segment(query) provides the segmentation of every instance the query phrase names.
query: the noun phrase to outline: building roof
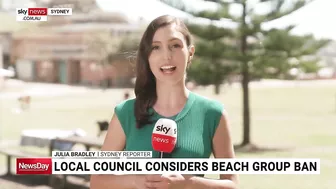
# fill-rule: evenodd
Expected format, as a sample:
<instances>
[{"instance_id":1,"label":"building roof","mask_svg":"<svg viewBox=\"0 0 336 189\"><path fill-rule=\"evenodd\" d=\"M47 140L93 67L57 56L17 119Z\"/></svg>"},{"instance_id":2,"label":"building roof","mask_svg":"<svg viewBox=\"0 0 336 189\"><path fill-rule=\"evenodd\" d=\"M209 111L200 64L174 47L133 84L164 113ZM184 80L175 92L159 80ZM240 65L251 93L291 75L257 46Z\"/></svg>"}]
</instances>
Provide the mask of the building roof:
<instances>
[{"instance_id":1,"label":"building roof","mask_svg":"<svg viewBox=\"0 0 336 189\"><path fill-rule=\"evenodd\" d=\"M129 31L131 32L138 31L142 28L140 27L142 26L133 24L133 25L128 24L114 23L73 23L75 24L70 24L59 26L54 26L48 27L52 30L56 32L72 32L91 31L99 31L103 30L112 31L121 31L125 32Z\"/></svg>"},{"instance_id":2,"label":"building roof","mask_svg":"<svg viewBox=\"0 0 336 189\"><path fill-rule=\"evenodd\" d=\"M48 22L41 22L42 27L43 26L48 26L61 25L73 23L88 23L92 22L99 23L131 23L129 19L123 15L118 13L107 13L103 12L100 10L95 10L89 13L81 13L75 12L70 16L54 16L48 17Z\"/></svg>"},{"instance_id":3,"label":"building roof","mask_svg":"<svg viewBox=\"0 0 336 189\"><path fill-rule=\"evenodd\" d=\"M10 33L22 30L33 28L34 28L39 24L36 22L20 22L16 21L16 19L15 15L8 12L0 12L0 19L2 23L0 25L0 33Z\"/></svg>"},{"instance_id":4,"label":"building roof","mask_svg":"<svg viewBox=\"0 0 336 189\"><path fill-rule=\"evenodd\" d=\"M103 12L102 10L98 9L94 9L89 12L91 13L77 13L77 12L72 14L71 17L67 16L65 17L75 22L78 21L88 21L92 20L96 21L97 20L101 20L113 22L124 23L129 23L130 21L127 17L127 16L121 13L111 12Z\"/></svg>"}]
</instances>

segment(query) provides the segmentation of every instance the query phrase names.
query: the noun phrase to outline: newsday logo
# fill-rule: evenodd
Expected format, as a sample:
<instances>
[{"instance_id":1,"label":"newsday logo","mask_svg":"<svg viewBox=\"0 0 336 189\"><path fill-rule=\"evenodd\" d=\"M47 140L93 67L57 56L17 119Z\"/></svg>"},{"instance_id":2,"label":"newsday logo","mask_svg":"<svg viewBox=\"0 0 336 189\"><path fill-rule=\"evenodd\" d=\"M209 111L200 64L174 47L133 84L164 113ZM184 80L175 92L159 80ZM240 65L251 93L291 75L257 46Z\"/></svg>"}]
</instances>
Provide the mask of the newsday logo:
<instances>
[{"instance_id":1,"label":"newsday logo","mask_svg":"<svg viewBox=\"0 0 336 189\"><path fill-rule=\"evenodd\" d=\"M19 169L29 171L44 171L48 170L49 164L43 164L39 162L39 163L30 164L24 163L19 163Z\"/></svg>"},{"instance_id":2,"label":"newsday logo","mask_svg":"<svg viewBox=\"0 0 336 189\"><path fill-rule=\"evenodd\" d=\"M17 158L16 165L16 173L19 174L51 174L52 172L52 162L51 158Z\"/></svg>"},{"instance_id":3,"label":"newsday logo","mask_svg":"<svg viewBox=\"0 0 336 189\"><path fill-rule=\"evenodd\" d=\"M18 8L16 9L17 17L17 21L47 21L47 16L65 16L72 15L72 8Z\"/></svg>"}]
</instances>

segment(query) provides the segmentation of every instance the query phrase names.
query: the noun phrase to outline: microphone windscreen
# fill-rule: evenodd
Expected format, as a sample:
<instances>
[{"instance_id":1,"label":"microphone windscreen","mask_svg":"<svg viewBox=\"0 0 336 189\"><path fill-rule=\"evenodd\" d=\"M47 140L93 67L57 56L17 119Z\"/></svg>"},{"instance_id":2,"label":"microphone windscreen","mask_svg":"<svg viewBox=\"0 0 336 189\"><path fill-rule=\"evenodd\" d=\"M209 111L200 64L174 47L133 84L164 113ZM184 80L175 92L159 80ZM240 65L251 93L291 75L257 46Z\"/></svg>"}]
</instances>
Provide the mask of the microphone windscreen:
<instances>
[{"instance_id":1,"label":"microphone windscreen","mask_svg":"<svg viewBox=\"0 0 336 189\"><path fill-rule=\"evenodd\" d=\"M176 122L170 119L162 118L156 122L156 123L153 130L152 137L152 145L154 150L157 151L167 153L171 153L174 149L176 144L177 138L177 126Z\"/></svg>"}]
</instances>

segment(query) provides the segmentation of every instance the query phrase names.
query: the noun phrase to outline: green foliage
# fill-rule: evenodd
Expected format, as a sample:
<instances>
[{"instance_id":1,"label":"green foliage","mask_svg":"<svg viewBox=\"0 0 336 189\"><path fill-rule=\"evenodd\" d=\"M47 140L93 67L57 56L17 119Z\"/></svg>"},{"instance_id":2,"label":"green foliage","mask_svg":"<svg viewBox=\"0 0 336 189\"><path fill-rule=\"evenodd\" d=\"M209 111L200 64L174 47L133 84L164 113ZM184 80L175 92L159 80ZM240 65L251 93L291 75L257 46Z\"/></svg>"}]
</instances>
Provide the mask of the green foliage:
<instances>
[{"instance_id":1,"label":"green foliage","mask_svg":"<svg viewBox=\"0 0 336 189\"><path fill-rule=\"evenodd\" d=\"M316 72L319 67L317 65L318 60L309 60L309 65L304 57L315 54L319 49L327 44L328 40L316 40L312 35L298 36L291 34L291 30L296 26L291 25L284 29L272 29L268 31L261 28L262 24L279 18L289 14L301 8L311 1L297 0L285 5L285 0L260 0L259 3L268 3L272 9L268 13L264 14L258 14L254 11L255 5L250 6L247 0L237 0L233 1L217 0L207 0L219 4L218 10L209 10L198 12L186 9L186 5L179 1L161 0L163 2L198 17L209 19L212 23L217 20L227 19L238 24L238 28L235 29L220 27L214 24L207 25L205 26L187 22L188 27L192 33L198 40L196 44L196 56L213 60L228 60L245 64L249 63L249 70L252 78L283 78L291 68L296 67L308 72ZM243 14L239 17L230 14L229 10L232 5L240 5L243 9ZM293 65L291 61L296 58L298 62L305 62ZM211 66L212 63L208 63L199 68L205 69L206 66ZM215 77L221 80L227 77ZM243 41L247 43L243 47ZM218 72L223 69L219 69L214 72ZM229 74L226 71L221 74ZM220 83L217 80L212 82Z\"/></svg>"},{"instance_id":2,"label":"green foliage","mask_svg":"<svg viewBox=\"0 0 336 189\"><path fill-rule=\"evenodd\" d=\"M137 51L140 39L139 40L138 36L128 35L124 35L121 40L117 49L117 53L128 53Z\"/></svg>"},{"instance_id":3,"label":"green foliage","mask_svg":"<svg viewBox=\"0 0 336 189\"><path fill-rule=\"evenodd\" d=\"M192 80L196 82L197 84L205 86L214 84L218 87L228 77L230 73L232 73L236 66L223 62L215 61L210 58L197 58L197 59L193 61L192 65L188 70L188 80Z\"/></svg>"},{"instance_id":4,"label":"green foliage","mask_svg":"<svg viewBox=\"0 0 336 189\"><path fill-rule=\"evenodd\" d=\"M197 38L196 43L196 47L195 58L188 72L188 78L194 81L199 85L215 85L215 93L219 93L220 86L225 80L228 76L237 66L231 62L229 64L228 61L235 60L235 57L239 51L234 43L227 43L226 41L231 38L233 35L232 31L224 28L219 28L212 24L206 27L193 24L187 24L189 29Z\"/></svg>"},{"instance_id":5,"label":"green foliage","mask_svg":"<svg viewBox=\"0 0 336 189\"><path fill-rule=\"evenodd\" d=\"M276 52L280 52L285 53L287 54L288 58L295 57L297 58L308 55L313 55L322 47L326 45L329 41L327 40L316 40L312 35L300 36L294 35L289 32L291 31L286 29L284 30L274 29L270 31L265 36L265 37L263 41L263 45L266 50L272 55L276 55Z\"/></svg>"},{"instance_id":6,"label":"green foliage","mask_svg":"<svg viewBox=\"0 0 336 189\"><path fill-rule=\"evenodd\" d=\"M218 27L213 24L207 25L208 26L203 26L187 22L188 29L192 32L193 36L195 36L205 40L217 40L225 38L232 38L234 35L233 31L229 29L223 28Z\"/></svg>"},{"instance_id":7,"label":"green foliage","mask_svg":"<svg viewBox=\"0 0 336 189\"><path fill-rule=\"evenodd\" d=\"M197 17L205 18L213 22L225 19L230 21L236 23L238 27L231 29L213 26L203 26L204 28L192 26L191 31L198 37L209 42L199 45L200 49L198 55L202 57L212 57L211 64L198 65L194 68L202 69L208 72L208 77L220 80L226 76L217 77L213 76L219 74L226 74L223 69L216 68L215 72L209 72L214 71L211 67L215 66L217 62L221 62L228 59L232 62L238 62L241 69L243 96L243 120L244 128L242 145L250 144L250 116L249 93L249 81L254 77L280 77L284 78L290 68L300 65L304 68L304 70L310 72L316 69L314 61L307 62L306 56L314 54L320 48L326 44L326 41L317 41L311 36L306 36L300 37L289 34L294 25L282 30L275 30L267 31L262 28L262 24L269 22L290 14L305 6L314 0L293 0L289 1L283 0L262 0L256 1L240 0L207 0L218 4L218 10L209 10L200 12L188 11L183 3L170 0L162 0L160 1L189 13ZM256 11L259 4L268 4L270 8L268 12L261 14ZM230 13L231 6L241 6L241 15L234 15ZM201 71L195 72L200 76L203 82L205 76L200 74ZM225 36L232 40L222 40ZM235 47L239 50L234 51L231 47ZM292 60L294 59L298 60L293 64ZM214 39L217 43L211 43Z\"/></svg>"},{"instance_id":8,"label":"green foliage","mask_svg":"<svg viewBox=\"0 0 336 189\"><path fill-rule=\"evenodd\" d=\"M131 64L135 64L136 55L136 51L137 52L140 39L139 40L138 36L130 35L126 35L121 38L119 44L118 42L118 47L117 47L115 52L110 54L109 59L110 63L111 62L116 59L119 59L128 60Z\"/></svg>"},{"instance_id":9,"label":"green foliage","mask_svg":"<svg viewBox=\"0 0 336 189\"><path fill-rule=\"evenodd\" d=\"M298 68L306 73L316 73L319 69L318 63L319 59L314 56L320 48L326 45L330 41L326 40L316 40L312 35L300 36L290 34L292 27L283 30L275 29L269 31L262 41L260 45L262 49L259 56L255 57L253 63L252 72L251 72L254 77L263 78L289 78L288 74L290 69L294 68Z\"/></svg>"},{"instance_id":10,"label":"green foliage","mask_svg":"<svg viewBox=\"0 0 336 189\"><path fill-rule=\"evenodd\" d=\"M317 60L313 60L309 61L301 61L300 63L300 67L303 72L308 73L317 73L318 70L321 69L321 65L320 67L317 63L316 64Z\"/></svg>"},{"instance_id":11,"label":"green foliage","mask_svg":"<svg viewBox=\"0 0 336 189\"><path fill-rule=\"evenodd\" d=\"M85 36L84 41L90 51L101 58L100 64L110 64L115 60L135 58L135 54L138 47L139 42L139 38L134 35L126 35L114 37L109 32L105 31L98 31L93 33L89 33Z\"/></svg>"}]
</instances>

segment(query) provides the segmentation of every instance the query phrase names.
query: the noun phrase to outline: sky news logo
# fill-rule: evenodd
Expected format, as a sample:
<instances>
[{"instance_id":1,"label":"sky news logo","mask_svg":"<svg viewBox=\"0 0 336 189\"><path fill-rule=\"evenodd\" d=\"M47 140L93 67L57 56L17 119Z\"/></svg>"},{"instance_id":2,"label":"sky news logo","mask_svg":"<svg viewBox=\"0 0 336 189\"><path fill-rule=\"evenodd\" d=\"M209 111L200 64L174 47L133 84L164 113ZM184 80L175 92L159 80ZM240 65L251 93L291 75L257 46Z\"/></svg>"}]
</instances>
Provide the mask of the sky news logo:
<instances>
[{"instance_id":1,"label":"sky news logo","mask_svg":"<svg viewBox=\"0 0 336 189\"><path fill-rule=\"evenodd\" d=\"M50 158L17 158L16 161L16 174L52 174L52 159Z\"/></svg>"},{"instance_id":2,"label":"sky news logo","mask_svg":"<svg viewBox=\"0 0 336 189\"><path fill-rule=\"evenodd\" d=\"M30 16L47 16L48 14L48 8L18 8L17 11L17 15Z\"/></svg>"},{"instance_id":3,"label":"sky news logo","mask_svg":"<svg viewBox=\"0 0 336 189\"><path fill-rule=\"evenodd\" d=\"M72 15L72 8L17 8L16 11L16 20L19 21L48 21L47 16L65 16Z\"/></svg>"}]
</instances>

